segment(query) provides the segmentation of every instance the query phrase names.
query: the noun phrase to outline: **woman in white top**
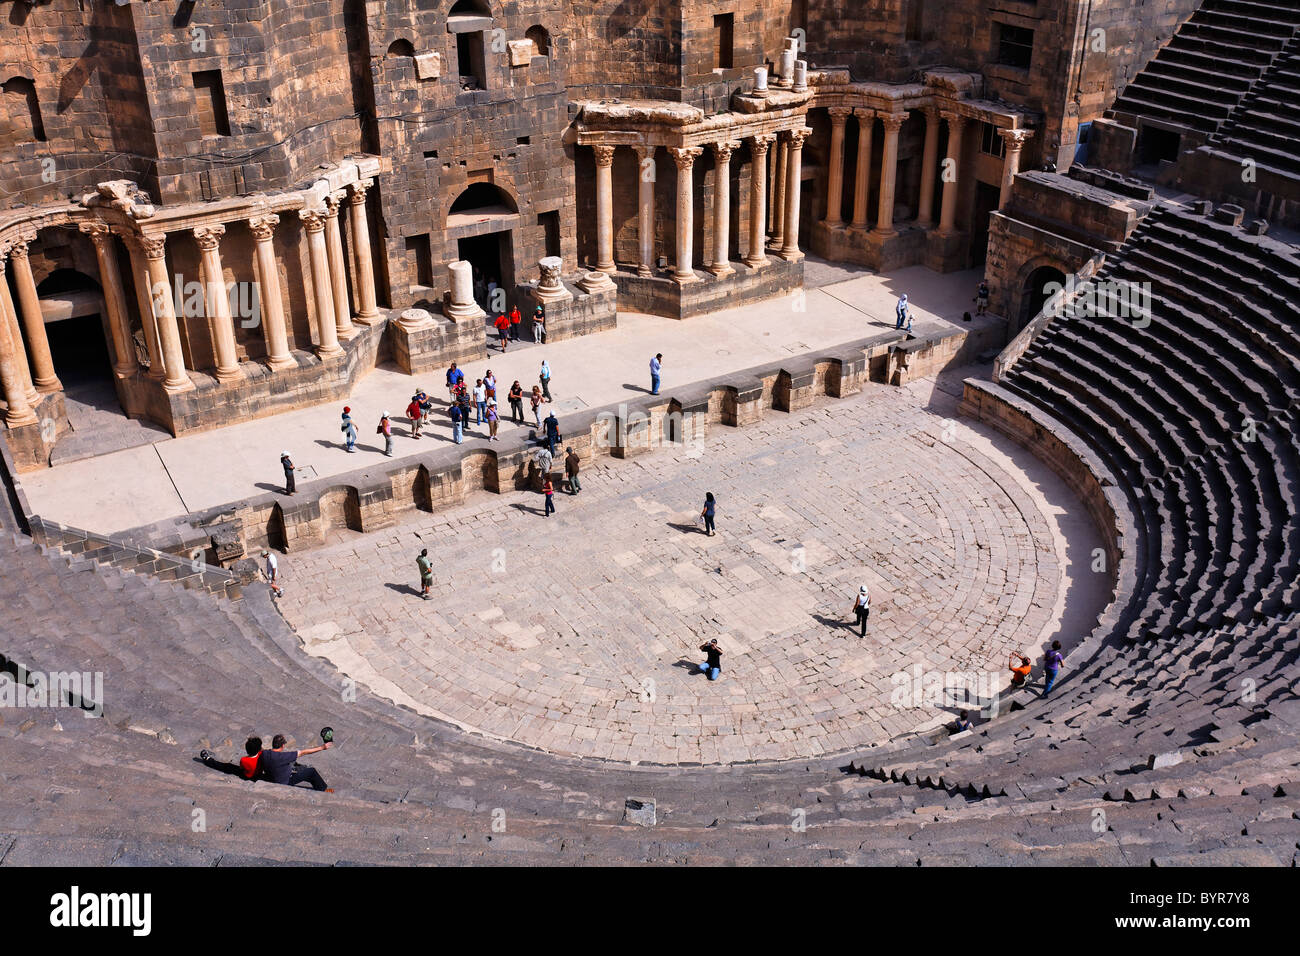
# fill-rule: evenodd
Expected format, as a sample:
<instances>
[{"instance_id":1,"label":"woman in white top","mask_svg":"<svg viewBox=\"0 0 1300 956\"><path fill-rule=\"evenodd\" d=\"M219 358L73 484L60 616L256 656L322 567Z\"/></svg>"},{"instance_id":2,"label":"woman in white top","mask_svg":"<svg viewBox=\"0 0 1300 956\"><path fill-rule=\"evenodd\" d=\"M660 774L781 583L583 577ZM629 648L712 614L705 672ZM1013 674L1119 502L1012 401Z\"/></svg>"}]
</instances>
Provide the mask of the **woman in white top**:
<instances>
[{"instance_id":1,"label":"woman in white top","mask_svg":"<svg viewBox=\"0 0 1300 956\"><path fill-rule=\"evenodd\" d=\"M866 585L862 585L854 599L853 612L857 622L860 626L860 636L864 637L870 610L869 593Z\"/></svg>"}]
</instances>

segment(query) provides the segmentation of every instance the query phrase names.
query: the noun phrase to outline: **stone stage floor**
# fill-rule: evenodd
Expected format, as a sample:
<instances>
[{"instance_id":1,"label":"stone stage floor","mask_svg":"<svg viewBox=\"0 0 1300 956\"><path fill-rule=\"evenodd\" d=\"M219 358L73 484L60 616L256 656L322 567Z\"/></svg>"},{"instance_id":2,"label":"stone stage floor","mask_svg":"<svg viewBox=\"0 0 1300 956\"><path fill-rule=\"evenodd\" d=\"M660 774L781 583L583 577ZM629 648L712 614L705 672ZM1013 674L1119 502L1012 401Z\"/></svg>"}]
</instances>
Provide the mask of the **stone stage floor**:
<instances>
[{"instance_id":1,"label":"stone stage floor","mask_svg":"<svg viewBox=\"0 0 1300 956\"><path fill-rule=\"evenodd\" d=\"M1025 451L983 426L953 420L963 371L899 388L869 384L862 394L786 414L769 412L762 424L715 431L695 449L658 449L628 461L605 459L585 472L580 496L557 495L557 514L545 519L537 493L477 494L460 506L364 536L347 532L322 548L281 558L284 613L311 652L382 696L474 731L556 753L643 763L725 763L834 754L949 721L958 708L896 699L894 674L980 672L1005 688L1007 652L1021 649L1036 657L1055 636L1085 634L1107 598L1107 580L1089 570L1092 550L1101 543L1080 503L1052 473ZM724 647L723 674L714 684L691 670L700 643L712 636ZM873 611L865 639L849 626L851 600L861 582L871 587ZM438 567L433 600L419 599L415 557L426 546ZM693 523L707 490L718 496L718 535L708 538Z\"/></svg>"},{"instance_id":2,"label":"stone stage floor","mask_svg":"<svg viewBox=\"0 0 1300 956\"><path fill-rule=\"evenodd\" d=\"M94 532L111 533L222 505L282 487L279 452L289 450L300 469L300 490L311 481L382 463L382 442L376 442L375 427L383 410L398 416L395 454L399 458L429 451L429 438L416 443L405 436L404 410L416 385L423 385L437 400L446 396L441 372L413 379L392 367L380 367L358 383L349 399L177 438L103 426L104 411L69 441L68 451L56 450L56 467L22 475L21 482L34 511L48 519ZM492 368L504 390L515 378L531 388L543 357L552 368L556 412L611 405L649 391L648 361L657 352L664 353L664 391L805 352L837 345L892 328L897 294L908 291L918 336L962 326L961 313L970 308L981 270L940 275L918 265L882 276L858 267L825 263L810 257L806 264L806 289L800 294L683 321L621 312L617 329L544 346L530 345L465 365L470 382ZM359 451L351 456L342 450L338 427L343 404L352 406L359 431ZM451 442L449 422L439 418L430 438L437 442ZM518 426L503 422L503 436Z\"/></svg>"}]
</instances>

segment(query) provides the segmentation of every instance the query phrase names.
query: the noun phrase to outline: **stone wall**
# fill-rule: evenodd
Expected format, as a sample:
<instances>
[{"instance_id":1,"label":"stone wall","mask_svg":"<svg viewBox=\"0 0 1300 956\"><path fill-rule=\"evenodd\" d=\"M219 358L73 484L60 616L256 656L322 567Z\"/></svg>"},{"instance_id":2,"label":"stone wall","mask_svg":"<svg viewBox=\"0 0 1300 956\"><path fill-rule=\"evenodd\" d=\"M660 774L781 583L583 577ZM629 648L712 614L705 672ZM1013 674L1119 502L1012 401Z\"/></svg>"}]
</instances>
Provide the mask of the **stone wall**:
<instances>
[{"instance_id":1,"label":"stone wall","mask_svg":"<svg viewBox=\"0 0 1300 956\"><path fill-rule=\"evenodd\" d=\"M620 308L624 311L632 311L683 319L722 309L742 307L746 304L788 294L792 295L791 308L796 309L802 301L803 260L792 262L771 255L765 267L755 269L741 262L733 262L734 274L721 278L702 270L697 271L698 281L680 284L669 278L637 276L634 272L622 271L613 276L618 286Z\"/></svg>"}]
</instances>

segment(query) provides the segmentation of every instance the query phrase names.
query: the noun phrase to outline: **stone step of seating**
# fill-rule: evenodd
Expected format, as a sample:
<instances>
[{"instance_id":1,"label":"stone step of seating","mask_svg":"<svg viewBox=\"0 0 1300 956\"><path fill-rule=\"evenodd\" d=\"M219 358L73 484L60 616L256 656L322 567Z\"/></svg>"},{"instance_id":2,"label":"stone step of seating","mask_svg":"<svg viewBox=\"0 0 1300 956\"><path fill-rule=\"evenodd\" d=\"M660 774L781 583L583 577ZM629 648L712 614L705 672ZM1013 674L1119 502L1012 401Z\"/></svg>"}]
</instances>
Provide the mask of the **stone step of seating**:
<instances>
[{"instance_id":1,"label":"stone step of seating","mask_svg":"<svg viewBox=\"0 0 1300 956\"><path fill-rule=\"evenodd\" d=\"M1207 7L1203 5L1195 15L1195 22L1209 26L1220 27L1232 30L1236 33L1251 36L1261 35L1282 40L1290 39L1296 29L1285 11L1279 11L1279 18L1240 13L1224 7Z\"/></svg>"},{"instance_id":2,"label":"stone step of seating","mask_svg":"<svg viewBox=\"0 0 1300 956\"><path fill-rule=\"evenodd\" d=\"M1135 95L1149 101L1187 108L1194 102L1209 115L1226 119L1238 102L1243 93L1224 86L1220 83L1210 84L1180 78L1172 73L1143 70L1124 91L1126 95Z\"/></svg>"}]
</instances>

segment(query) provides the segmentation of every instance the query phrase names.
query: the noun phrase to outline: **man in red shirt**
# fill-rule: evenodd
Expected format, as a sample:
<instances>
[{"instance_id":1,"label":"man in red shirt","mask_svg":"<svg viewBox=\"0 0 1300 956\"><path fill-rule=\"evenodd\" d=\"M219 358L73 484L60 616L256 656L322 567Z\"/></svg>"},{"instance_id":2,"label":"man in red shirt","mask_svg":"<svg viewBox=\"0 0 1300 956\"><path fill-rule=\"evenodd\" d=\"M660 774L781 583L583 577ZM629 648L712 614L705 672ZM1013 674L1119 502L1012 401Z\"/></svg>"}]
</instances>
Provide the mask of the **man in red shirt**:
<instances>
[{"instance_id":1,"label":"man in red shirt","mask_svg":"<svg viewBox=\"0 0 1300 956\"><path fill-rule=\"evenodd\" d=\"M521 315L516 305L512 310L510 314L511 332L511 337L518 342L519 336L519 328L521 321Z\"/></svg>"},{"instance_id":2,"label":"man in red shirt","mask_svg":"<svg viewBox=\"0 0 1300 956\"><path fill-rule=\"evenodd\" d=\"M498 332L499 340L503 354L507 349L508 333L510 326L510 321L503 312L495 320L494 325Z\"/></svg>"}]
</instances>

